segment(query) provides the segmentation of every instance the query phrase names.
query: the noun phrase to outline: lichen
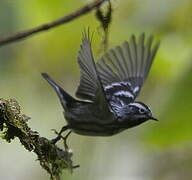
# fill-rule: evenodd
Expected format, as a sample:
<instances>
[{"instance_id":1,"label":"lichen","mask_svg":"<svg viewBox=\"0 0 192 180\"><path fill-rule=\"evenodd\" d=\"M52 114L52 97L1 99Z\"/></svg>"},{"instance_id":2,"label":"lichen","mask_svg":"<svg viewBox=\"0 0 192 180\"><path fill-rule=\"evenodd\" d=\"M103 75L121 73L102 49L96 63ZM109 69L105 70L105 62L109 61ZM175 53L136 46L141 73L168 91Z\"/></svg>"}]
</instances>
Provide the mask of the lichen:
<instances>
[{"instance_id":1,"label":"lichen","mask_svg":"<svg viewBox=\"0 0 192 180\"><path fill-rule=\"evenodd\" d=\"M0 101L0 130L2 134L1 138L5 140L10 143L11 141L17 137L20 141L21 143L28 151L33 152L36 154L42 168L43 167L50 175L51 179L55 179L53 178L60 179L61 172L65 169L69 169L72 173L73 167L74 169L73 163L71 159L72 157L72 153L69 149L68 147L64 146L64 150L58 147L45 137L41 137L37 131L33 131L28 125L27 123L30 118L27 116L21 113L21 109L18 103L15 99L10 99L6 100L1 98Z\"/></svg>"}]
</instances>

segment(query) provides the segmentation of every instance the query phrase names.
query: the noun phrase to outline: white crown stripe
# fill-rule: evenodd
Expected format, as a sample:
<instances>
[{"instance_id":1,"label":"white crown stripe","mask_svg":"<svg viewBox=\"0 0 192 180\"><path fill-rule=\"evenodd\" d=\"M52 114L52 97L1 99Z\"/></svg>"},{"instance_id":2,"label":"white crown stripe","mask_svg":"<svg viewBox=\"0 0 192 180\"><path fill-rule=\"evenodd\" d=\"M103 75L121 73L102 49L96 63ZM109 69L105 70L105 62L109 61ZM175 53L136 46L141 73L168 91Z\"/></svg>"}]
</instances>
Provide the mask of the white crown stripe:
<instances>
[{"instance_id":1,"label":"white crown stripe","mask_svg":"<svg viewBox=\"0 0 192 180\"><path fill-rule=\"evenodd\" d=\"M131 103L129 104L139 108L140 109L144 109L146 112L147 110L151 111L149 107L146 105L144 105L140 103L134 102L135 103Z\"/></svg>"}]
</instances>

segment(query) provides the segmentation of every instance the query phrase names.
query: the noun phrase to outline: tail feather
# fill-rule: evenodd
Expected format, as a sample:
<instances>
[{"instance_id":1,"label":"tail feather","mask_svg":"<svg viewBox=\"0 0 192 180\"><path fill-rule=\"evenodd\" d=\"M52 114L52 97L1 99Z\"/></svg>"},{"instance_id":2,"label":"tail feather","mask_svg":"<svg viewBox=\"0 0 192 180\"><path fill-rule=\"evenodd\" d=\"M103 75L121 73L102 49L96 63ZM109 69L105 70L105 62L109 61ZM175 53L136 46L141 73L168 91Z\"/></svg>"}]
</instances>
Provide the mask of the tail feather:
<instances>
[{"instance_id":1,"label":"tail feather","mask_svg":"<svg viewBox=\"0 0 192 180\"><path fill-rule=\"evenodd\" d=\"M74 102L76 101L73 97L66 92L65 93L64 89L59 86L47 73L43 73L41 74L44 79L48 81L49 84L53 87L57 94L64 109L65 109Z\"/></svg>"}]
</instances>

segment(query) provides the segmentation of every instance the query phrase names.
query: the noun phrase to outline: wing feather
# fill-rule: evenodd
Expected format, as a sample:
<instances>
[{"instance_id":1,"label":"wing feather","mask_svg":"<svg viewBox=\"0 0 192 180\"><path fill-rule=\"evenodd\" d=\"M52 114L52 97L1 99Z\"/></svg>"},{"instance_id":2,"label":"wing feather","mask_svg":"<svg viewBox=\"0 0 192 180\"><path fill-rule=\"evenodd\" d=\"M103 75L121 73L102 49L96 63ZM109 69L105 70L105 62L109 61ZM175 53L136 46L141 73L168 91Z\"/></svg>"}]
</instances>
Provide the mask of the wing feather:
<instances>
[{"instance_id":1,"label":"wing feather","mask_svg":"<svg viewBox=\"0 0 192 180\"><path fill-rule=\"evenodd\" d=\"M106 96L103 86L100 76L97 70L96 64L95 64L92 52L89 34L89 31L87 35L85 32L80 49L78 57L78 61L80 68L81 74L80 83L78 88L76 92L76 96L82 99L89 100L93 102L100 110L101 115L105 116L109 113L111 113L111 108ZM110 73L107 69L102 73L103 81L107 83L106 79L103 77L107 77L110 75L105 73Z\"/></svg>"},{"instance_id":2,"label":"wing feather","mask_svg":"<svg viewBox=\"0 0 192 180\"><path fill-rule=\"evenodd\" d=\"M139 93L144 81L148 74L159 46L159 42L153 45L153 36L149 36L145 41L145 37L144 33L139 36L138 41L134 35L132 35L129 41L125 41L122 45L116 47L110 50L100 58L96 65L95 64L91 48L90 37L85 33L79 53L78 58L78 62L80 67L81 73L80 84L77 90L76 95L80 98L104 103L106 105L109 103L105 96L110 96L104 93L113 93L117 95L117 90L121 91L121 96L126 94L130 94L130 101L133 101Z\"/></svg>"},{"instance_id":3,"label":"wing feather","mask_svg":"<svg viewBox=\"0 0 192 180\"><path fill-rule=\"evenodd\" d=\"M118 46L113 49L109 50L97 63L98 71L100 75L101 79L104 83L105 87L113 87L113 84L119 83L119 89L127 83L127 89L124 88L124 91L131 92L135 96L134 100L139 93L145 79L146 79L159 46L159 43L156 43L153 47L153 36L149 36L146 40L145 44L145 36L143 32L137 40L133 34L129 41L125 41L121 46ZM117 85L115 86L117 91L118 91Z\"/></svg>"},{"instance_id":4,"label":"wing feather","mask_svg":"<svg viewBox=\"0 0 192 180\"><path fill-rule=\"evenodd\" d=\"M81 75L80 80L80 84L77 90L76 95L78 97L84 99L92 100L95 96L95 91L97 87L96 74L96 72L94 66L92 65L93 57L91 49L91 47L89 39L89 34L84 33L83 39L80 48L78 56L78 61L80 68Z\"/></svg>"}]
</instances>

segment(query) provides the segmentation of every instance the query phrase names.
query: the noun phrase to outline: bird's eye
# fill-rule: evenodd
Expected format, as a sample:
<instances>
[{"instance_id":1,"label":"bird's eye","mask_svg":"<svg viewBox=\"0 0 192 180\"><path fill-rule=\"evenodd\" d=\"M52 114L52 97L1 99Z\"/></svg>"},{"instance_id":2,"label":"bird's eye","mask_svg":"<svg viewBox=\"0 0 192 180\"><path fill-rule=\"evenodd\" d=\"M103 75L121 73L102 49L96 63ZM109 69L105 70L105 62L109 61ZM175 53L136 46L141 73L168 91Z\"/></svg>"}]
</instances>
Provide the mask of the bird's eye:
<instances>
[{"instance_id":1,"label":"bird's eye","mask_svg":"<svg viewBox=\"0 0 192 180\"><path fill-rule=\"evenodd\" d=\"M134 109L131 105L130 110L132 112L134 112Z\"/></svg>"},{"instance_id":2,"label":"bird's eye","mask_svg":"<svg viewBox=\"0 0 192 180\"><path fill-rule=\"evenodd\" d=\"M144 109L139 109L139 111L142 115L145 111Z\"/></svg>"}]
</instances>

